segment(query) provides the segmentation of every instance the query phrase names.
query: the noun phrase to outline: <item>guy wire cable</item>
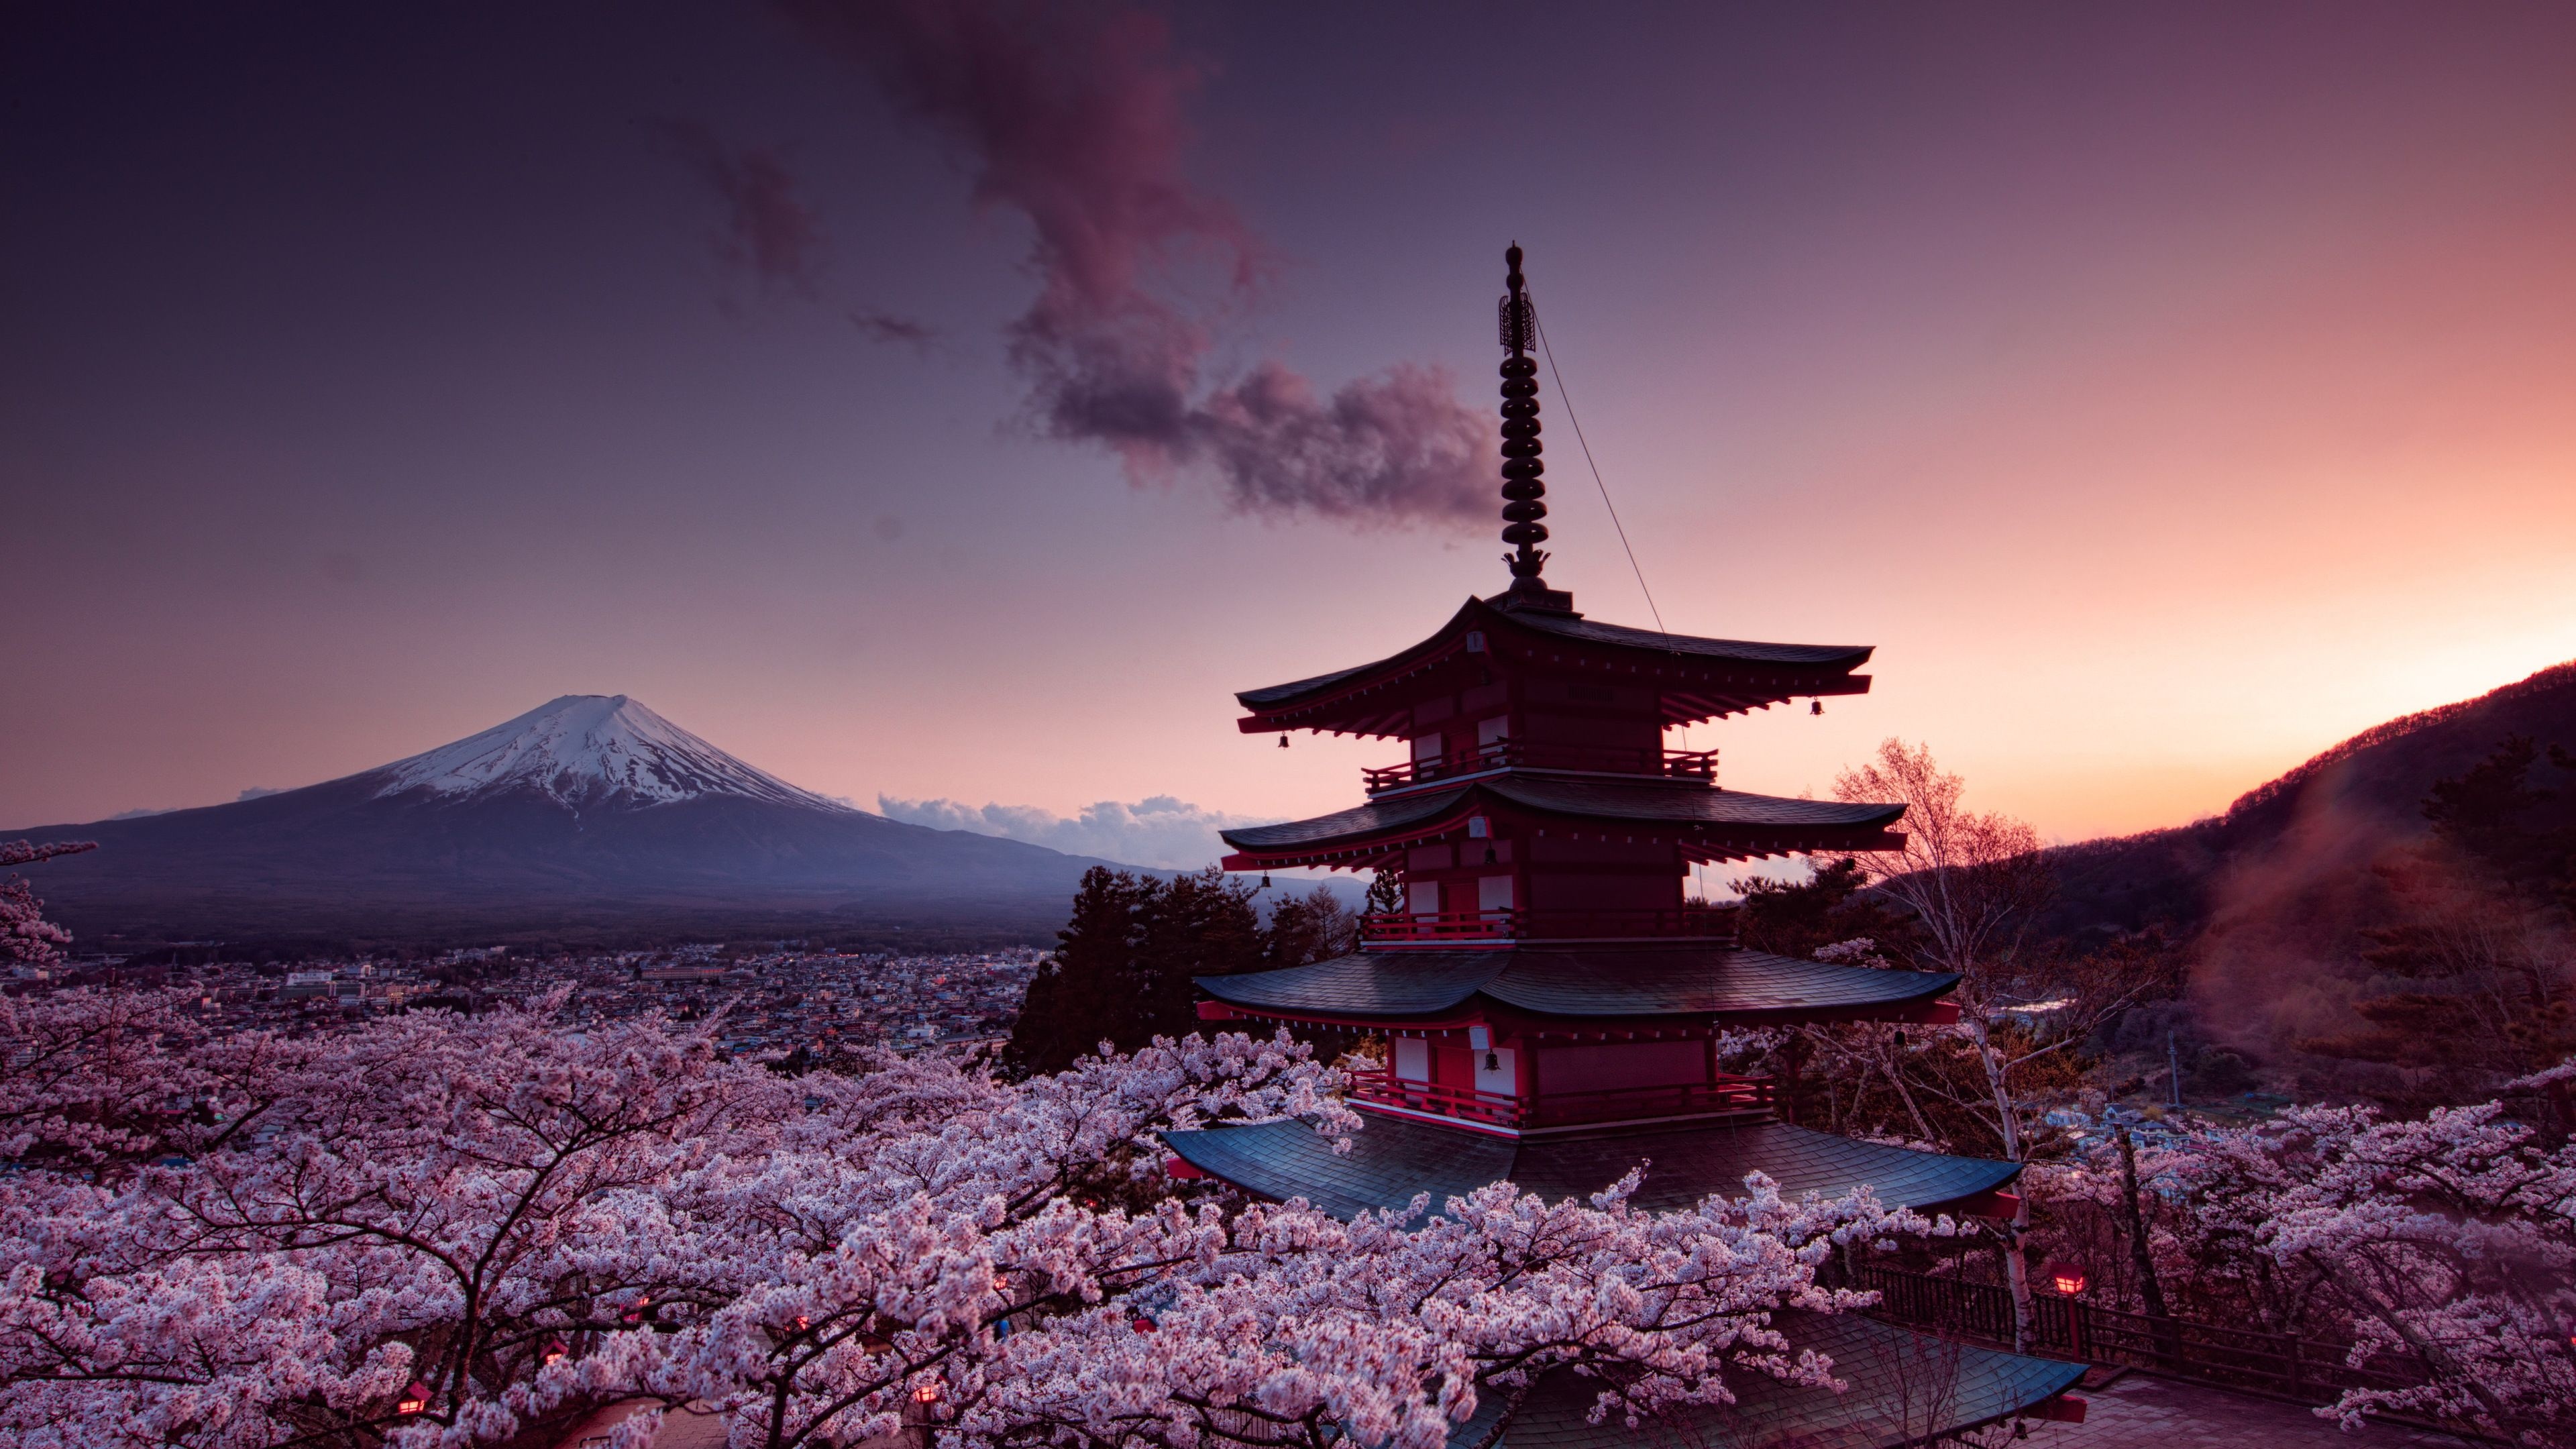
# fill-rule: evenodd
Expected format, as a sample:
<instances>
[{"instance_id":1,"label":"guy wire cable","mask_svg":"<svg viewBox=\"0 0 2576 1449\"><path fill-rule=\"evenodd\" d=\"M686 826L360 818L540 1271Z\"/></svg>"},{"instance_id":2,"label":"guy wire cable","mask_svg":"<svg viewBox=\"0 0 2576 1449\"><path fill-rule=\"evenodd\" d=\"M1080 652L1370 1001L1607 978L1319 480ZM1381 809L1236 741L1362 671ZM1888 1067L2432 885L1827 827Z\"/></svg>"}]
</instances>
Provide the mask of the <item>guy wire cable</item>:
<instances>
[{"instance_id":1,"label":"guy wire cable","mask_svg":"<svg viewBox=\"0 0 2576 1449\"><path fill-rule=\"evenodd\" d=\"M1553 380L1604 503L1660 634L1666 637L1668 650L1679 653L1670 643L1671 633L1663 620L1606 486L1606 482L1591 452L1574 405L1548 342L1540 310L1536 307L1534 293L1529 293L1532 320ZM1700 887L1702 899L1708 897L1703 868L1695 864L1692 875ZM1691 748L1690 729L1684 726L1684 749Z\"/></svg>"},{"instance_id":2,"label":"guy wire cable","mask_svg":"<svg viewBox=\"0 0 2576 1449\"><path fill-rule=\"evenodd\" d=\"M1534 294L1530 297L1532 317L1550 372L1577 438L1623 547L1660 633L1670 637L1618 514L1607 490L1605 481L1590 450L1573 403L1547 340L1543 319L1536 307Z\"/></svg>"}]
</instances>

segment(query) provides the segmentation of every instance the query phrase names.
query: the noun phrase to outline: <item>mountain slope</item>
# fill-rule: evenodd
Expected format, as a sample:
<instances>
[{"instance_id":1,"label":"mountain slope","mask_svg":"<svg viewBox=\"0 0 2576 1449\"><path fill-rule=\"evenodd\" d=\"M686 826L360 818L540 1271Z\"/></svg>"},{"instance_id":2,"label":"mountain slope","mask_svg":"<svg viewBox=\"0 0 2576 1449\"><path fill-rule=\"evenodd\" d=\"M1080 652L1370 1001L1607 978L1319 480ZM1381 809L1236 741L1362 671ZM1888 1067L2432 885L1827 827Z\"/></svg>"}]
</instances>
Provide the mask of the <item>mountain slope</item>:
<instances>
[{"instance_id":1,"label":"mountain slope","mask_svg":"<svg viewBox=\"0 0 2576 1449\"><path fill-rule=\"evenodd\" d=\"M2251 909L2257 896L2297 898L2322 939L2352 926L2344 917L2364 908L2370 865L2428 833L2420 805L2435 781L2465 773L2511 734L2576 746L2576 661L2552 667L2485 695L2392 720L2352 737L2238 799L2223 815L2187 826L2067 846L2051 853L2060 869L2061 898L2048 923L2057 934L2161 924L2183 938ZM2321 890L2350 898L2339 909L2318 898ZM2560 808L2576 813L2576 796L2560 800Z\"/></svg>"},{"instance_id":2,"label":"mountain slope","mask_svg":"<svg viewBox=\"0 0 2576 1449\"><path fill-rule=\"evenodd\" d=\"M293 935L402 939L535 933L575 940L658 934L804 934L827 929L966 926L1032 933L1057 925L1082 871L1097 862L1018 842L894 822L792 786L720 750L624 696L569 696L453 744L345 778L240 802L128 820L1 830L0 835L97 839L100 850L47 865L37 884L51 914L89 942Z\"/></svg>"}]
</instances>

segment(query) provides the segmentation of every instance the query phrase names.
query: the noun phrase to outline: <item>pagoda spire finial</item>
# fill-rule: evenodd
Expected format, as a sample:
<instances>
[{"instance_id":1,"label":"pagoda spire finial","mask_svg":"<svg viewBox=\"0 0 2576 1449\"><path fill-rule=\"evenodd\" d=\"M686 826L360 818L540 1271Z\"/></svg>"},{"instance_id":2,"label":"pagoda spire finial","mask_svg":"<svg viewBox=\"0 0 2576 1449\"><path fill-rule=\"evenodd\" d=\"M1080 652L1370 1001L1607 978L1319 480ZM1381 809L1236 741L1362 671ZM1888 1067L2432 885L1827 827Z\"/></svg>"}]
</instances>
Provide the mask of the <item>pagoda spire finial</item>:
<instances>
[{"instance_id":1,"label":"pagoda spire finial","mask_svg":"<svg viewBox=\"0 0 2576 1449\"><path fill-rule=\"evenodd\" d=\"M1536 345L1536 319L1521 270L1522 251L1515 241L1506 252L1508 291L1498 304L1500 344L1509 354L1501 365L1502 494L1504 498L1502 540L1515 547L1505 558L1514 581L1497 602L1508 606L1571 611L1571 596L1548 588L1541 575L1548 554L1536 546L1547 539L1543 452L1536 381L1537 363L1529 354Z\"/></svg>"}]
</instances>

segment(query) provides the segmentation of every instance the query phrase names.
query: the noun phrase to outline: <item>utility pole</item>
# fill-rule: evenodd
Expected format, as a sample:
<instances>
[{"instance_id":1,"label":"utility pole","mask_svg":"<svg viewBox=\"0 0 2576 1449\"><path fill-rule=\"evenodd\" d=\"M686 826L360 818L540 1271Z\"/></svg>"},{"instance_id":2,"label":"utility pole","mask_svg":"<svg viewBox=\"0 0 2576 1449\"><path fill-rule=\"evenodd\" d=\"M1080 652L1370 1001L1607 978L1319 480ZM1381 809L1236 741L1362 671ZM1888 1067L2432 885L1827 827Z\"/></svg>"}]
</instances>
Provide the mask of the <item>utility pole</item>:
<instances>
[{"instance_id":1,"label":"utility pole","mask_svg":"<svg viewBox=\"0 0 2576 1449\"><path fill-rule=\"evenodd\" d=\"M2170 1106L2178 1110L2182 1105L2176 1034L2168 1029L2169 1087Z\"/></svg>"}]
</instances>

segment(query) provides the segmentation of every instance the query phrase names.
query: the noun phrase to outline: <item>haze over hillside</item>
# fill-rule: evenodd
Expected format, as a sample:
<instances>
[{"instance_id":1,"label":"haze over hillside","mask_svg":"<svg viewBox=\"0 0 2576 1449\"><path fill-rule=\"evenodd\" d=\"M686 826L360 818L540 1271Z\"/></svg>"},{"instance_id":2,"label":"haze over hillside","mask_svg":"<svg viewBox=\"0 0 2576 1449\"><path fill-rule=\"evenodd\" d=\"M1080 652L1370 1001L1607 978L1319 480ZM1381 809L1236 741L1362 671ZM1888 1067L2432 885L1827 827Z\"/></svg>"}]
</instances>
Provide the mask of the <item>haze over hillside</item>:
<instances>
[{"instance_id":1,"label":"haze over hillside","mask_svg":"<svg viewBox=\"0 0 2576 1449\"><path fill-rule=\"evenodd\" d=\"M10 828L0 835L96 839L100 850L47 864L39 885L52 914L88 944L296 934L390 938L543 933L558 940L665 934L799 934L829 930L976 929L1041 937L1056 925L1084 868L1103 862L991 836L895 822L794 786L748 764L622 696L566 696L455 743L340 779L227 804L119 820Z\"/></svg>"},{"instance_id":2,"label":"haze over hillside","mask_svg":"<svg viewBox=\"0 0 2576 1449\"><path fill-rule=\"evenodd\" d=\"M2262 1045L2349 1026L2344 1010L2362 985L2363 931L2390 921L2395 905L2381 868L2395 865L2431 833L2421 807L2436 781L2465 774L2511 736L2576 746L2576 663L2571 661L2472 699L2392 720L2353 737L2240 798L2223 815L2189 825L2065 847L2053 852L2061 876L2061 899L2044 924L2054 933L2078 937L2155 926L2192 946L2195 1001L2212 1033ZM2535 827L2576 823L2576 790L2562 790L2536 812Z\"/></svg>"}]
</instances>

